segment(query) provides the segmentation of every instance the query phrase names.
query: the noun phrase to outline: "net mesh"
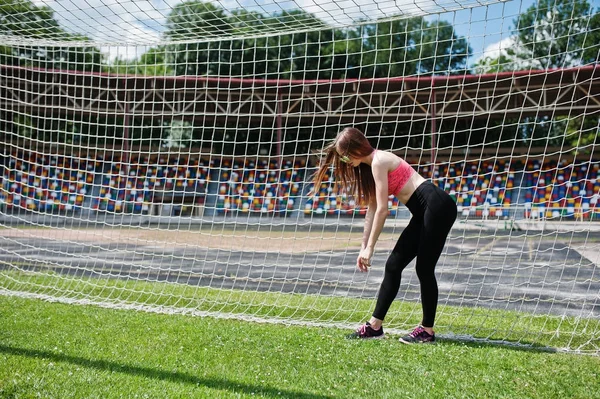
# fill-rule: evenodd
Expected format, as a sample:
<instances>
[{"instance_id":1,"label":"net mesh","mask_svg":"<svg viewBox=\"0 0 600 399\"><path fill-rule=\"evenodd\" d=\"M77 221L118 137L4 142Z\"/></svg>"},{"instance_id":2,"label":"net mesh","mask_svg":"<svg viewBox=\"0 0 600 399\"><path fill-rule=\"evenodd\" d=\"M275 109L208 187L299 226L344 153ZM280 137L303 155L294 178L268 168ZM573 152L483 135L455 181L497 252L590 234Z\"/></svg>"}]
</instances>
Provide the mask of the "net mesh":
<instances>
[{"instance_id":1,"label":"net mesh","mask_svg":"<svg viewBox=\"0 0 600 399\"><path fill-rule=\"evenodd\" d=\"M411 215L393 195L389 199L389 214L368 274L355 269L366 209L335 191L331 175L312 195L311 177L320 161L314 153L346 126L360 127L375 147L396 153L455 199L460 213L436 269L440 292L436 330L440 336L599 354L600 259L600 157L598 153L600 70L597 66L600 18L594 6L582 0L493 2L463 1L199 2L0 0L0 154L0 293L129 309L257 320L267 322L352 328L370 316L388 255ZM400 292L386 319L387 331L401 333L421 320L419 283L412 265L404 271Z\"/></svg>"}]
</instances>

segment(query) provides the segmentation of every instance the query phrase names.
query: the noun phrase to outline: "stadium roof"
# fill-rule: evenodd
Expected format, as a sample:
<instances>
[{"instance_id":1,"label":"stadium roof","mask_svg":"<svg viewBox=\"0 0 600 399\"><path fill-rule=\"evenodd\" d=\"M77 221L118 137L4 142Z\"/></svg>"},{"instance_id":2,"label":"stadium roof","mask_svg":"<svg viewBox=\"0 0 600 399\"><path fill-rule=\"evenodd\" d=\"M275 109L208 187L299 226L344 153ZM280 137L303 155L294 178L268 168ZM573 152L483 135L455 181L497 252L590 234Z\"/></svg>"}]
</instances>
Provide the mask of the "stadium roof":
<instances>
[{"instance_id":1,"label":"stadium roof","mask_svg":"<svg viewBox=\"0 0 600 399\"><path fill-rule=\"evenodd\" d=\"M519 116L568 115L594 114L600 111L600 66L595 65L563 69L504 72L493 74L334 80L295 80L192 76L143 76L46 69L5 65L0 67L0 113L21 112L47 115L52 114L62 115L83 114L113 117L211 119L216 121L232 118L248 119L281 118L297 120L307 118L311 121L327 118L328 123L371 120L389 121L400 120L429 120L437 118L503 118L507 115Z\"/></svg>"}]
</instances>

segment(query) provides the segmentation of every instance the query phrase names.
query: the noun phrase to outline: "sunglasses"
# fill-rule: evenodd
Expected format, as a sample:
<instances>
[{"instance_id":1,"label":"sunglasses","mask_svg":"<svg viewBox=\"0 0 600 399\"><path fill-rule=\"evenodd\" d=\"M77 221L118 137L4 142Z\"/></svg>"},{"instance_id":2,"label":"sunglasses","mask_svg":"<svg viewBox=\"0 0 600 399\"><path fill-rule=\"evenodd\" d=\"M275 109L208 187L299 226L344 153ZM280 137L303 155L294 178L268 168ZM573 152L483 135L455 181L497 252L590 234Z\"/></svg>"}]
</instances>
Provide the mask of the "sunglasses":
<instances>
[{"instance_id":1,"label":"sunglasses","mask_svg":"<svg viewBox=\"0 0 600 399\"><path fill-rule=\"evenodd\" d=\"M352 162L349 156L345 155L341 156L340 157L340 161L342 161L344 163L348 164Z\"/></svg>"}]
</instances>

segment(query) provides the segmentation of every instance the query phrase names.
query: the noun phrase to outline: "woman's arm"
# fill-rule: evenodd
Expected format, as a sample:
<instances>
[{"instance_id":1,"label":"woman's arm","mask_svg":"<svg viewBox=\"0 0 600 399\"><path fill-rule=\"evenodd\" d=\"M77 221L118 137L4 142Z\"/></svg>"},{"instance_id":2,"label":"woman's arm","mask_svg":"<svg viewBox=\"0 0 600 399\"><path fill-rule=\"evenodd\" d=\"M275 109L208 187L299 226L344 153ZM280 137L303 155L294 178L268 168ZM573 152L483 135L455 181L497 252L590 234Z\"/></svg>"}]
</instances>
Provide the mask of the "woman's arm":
<instances>
[{"instance_id":1,"label":"woman's arm","mask_svg":"<svg viewBox=\"0 0 600 399\"><path fill-rule=\"evenodd\" d=\"M367 271L371 264L371 259L374 249L384 225L388 214L388 188L387 165L374 161L372 165L372 170L376 188L376 199L369 206L365 220L363 239L357 265L361 271Z\"/></svg>"},{"instance_id":2,"label":"woman's arm","mask_svg":"<svg viewBox=\"0 0 600 399\"><path fill-rule=\"evenodd\" d=\"M371 230L369 236L368 241L365 248L371 248L371 250L375 250L374 249L384 225L388 214L388 208L386 200L385 208L378 204L377 209L374 213L374 216Z\"/></svg>"},{"instance_id":3,"label":"woman's arm","mask_svg":"<svg viewBox=\"0 0 600 399\"><path fill-rule=\"evenodd\" d=\"M363 235L362 239L361 250L368 246L369 239L373 224L374 216L377 209L377 203L374 197L368 205L363 228Z\"/></svg>"},{"instance_id":4,"label":"woman's arm","mask_svg":"<svg viewBox=\"0 0 600 399\"><path fill-rule=\"evenodd\" d=\"M361 250L357 259L356 264L359 270L366 272L370 266L370 256L366 263L362 256L365 255L363 252L367 248L371 233L375 214L376 212L377 204L375 200L373 199L368 206L363 228L363 234L361 246Z\"/></svg>"}]
</instances>

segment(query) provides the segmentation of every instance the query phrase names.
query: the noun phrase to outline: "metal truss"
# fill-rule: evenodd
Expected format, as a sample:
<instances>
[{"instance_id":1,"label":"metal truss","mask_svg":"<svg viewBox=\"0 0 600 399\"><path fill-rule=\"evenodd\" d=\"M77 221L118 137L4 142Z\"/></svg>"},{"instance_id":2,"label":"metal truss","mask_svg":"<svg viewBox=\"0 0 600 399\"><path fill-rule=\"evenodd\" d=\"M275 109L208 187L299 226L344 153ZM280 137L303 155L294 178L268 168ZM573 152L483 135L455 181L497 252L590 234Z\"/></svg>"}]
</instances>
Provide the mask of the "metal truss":
<instances>
[{"instance_id":1,"label":"metal truss","mask_svg":"<svg viewBox=\"0 0 600 399\"><path fill-rule=\"evenodd\" d=\"M437 118L483 118L498 119L510 115L519 117L532 115L571 116L597 113L600 109L600 67L592 66L544 71L526 71L493 74L379 79L363 80L300 81L264 80L232 78L128 76L6 66L0 66L0 114L24 113L51 116L91 115L109 117L209 119L225 120L277 118L337 121L358 120L392 121L399 120L431 120Z\"/></svg>"}]
</instances>

